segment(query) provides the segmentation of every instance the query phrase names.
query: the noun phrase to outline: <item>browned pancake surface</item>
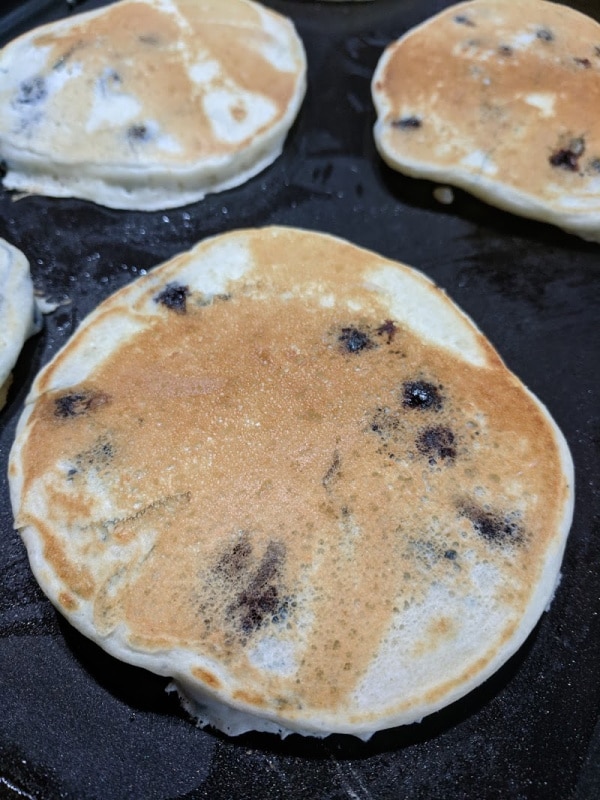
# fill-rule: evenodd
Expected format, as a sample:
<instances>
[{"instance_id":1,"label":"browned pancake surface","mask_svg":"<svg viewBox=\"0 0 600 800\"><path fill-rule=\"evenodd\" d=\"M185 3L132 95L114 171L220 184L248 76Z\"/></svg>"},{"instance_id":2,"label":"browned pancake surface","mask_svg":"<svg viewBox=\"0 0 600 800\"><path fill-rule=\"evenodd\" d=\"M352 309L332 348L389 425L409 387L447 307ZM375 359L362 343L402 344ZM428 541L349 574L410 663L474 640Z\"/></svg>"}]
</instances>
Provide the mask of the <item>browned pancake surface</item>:
<instances>
[{"instance_id":1,"label":"browned pancake surface","mask_svg":"<svg viewBox=\"0 0 600 800\"><path fill-rule=\"evenodd\" d=\"M245 241L257 266L210 299L177 280L177 269L149 276L148 289L132 299L132 314L149 313L140 332L110 347L106 360L81 381L56 389L56 380L78 346L77 335L40 380L20 457L24 476L17 525L35 529L48 567L58 575L59 603L68 614L87 608L100 641L122 628L131 650L157 653L179 648L199 654L188 674L233 701L295 722L317 718L361 724L441 700L475 678L513 638L557 541L569 492L555 432L539 404L508 371L478 332L479 366L416 334L407 320L392 317L386 299L364 285L386 260L330 238L275 229L271 234L249 233ZM414 609L429 605L425 624L417 631L407 621L402 659L443 659L446 644L465 636L457 609L468 615L471 600L503 620L479 641L468 643L461 661L451 654L436 678L367 710L356 699L394 623L399 632ZM99 310L104 321L122 313L127 289ZM454 605L434 606L431 587L451 593ZM273 650L282 665L265 667L264 653ZM41 511L35 496L42 484L47 501ZM481 586L480 569L490 573L490 587Z\"/></svg>"},{"instance_id":2,"label":"browned pancake surface","mask_svg":"<svg viewBox=\"0 0 600 800\"><path fill-rule=\"evenodd\" d=\"M416 28L389 47L374 77L373 94L380 117L375 134L382 157L402 172L457 184L496 205L557 224L593 239L600 237L600 119L595 110L600 103L600 24L568 7L540 0L475 0L453 6Z\"/></svg>"}]
</instances>

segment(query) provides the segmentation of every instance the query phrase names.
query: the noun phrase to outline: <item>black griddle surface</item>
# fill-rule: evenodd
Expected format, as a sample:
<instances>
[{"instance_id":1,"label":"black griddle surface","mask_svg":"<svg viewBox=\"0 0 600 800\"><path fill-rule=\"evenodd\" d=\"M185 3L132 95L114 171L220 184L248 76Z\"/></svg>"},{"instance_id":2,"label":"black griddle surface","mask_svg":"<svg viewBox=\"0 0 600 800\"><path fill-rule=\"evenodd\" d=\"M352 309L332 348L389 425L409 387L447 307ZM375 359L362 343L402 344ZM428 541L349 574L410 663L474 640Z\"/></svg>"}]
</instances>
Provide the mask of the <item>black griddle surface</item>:
<instances>
[{"instance_id":1,"label":"black griddle surface","mask_svg":"<svg viewBox=\"0 0 600 800\"><path fill-rule=\"evenodd\" d=\"M309 92L281 157L266 171L243 186L185 208L153 213L111 211L82 201L30 197L17 201L0 189L0 235L21 248L30 260L35 284L48 298L67 302L45 318L44 330L27 343L18 362L9 401L0 416L1 502L0 509L0 798L85 800L264 799L373 800L487 798L554 798L582 800L600 797L600 679L600 508L597 485L599 438L598 389L598 327L600 248L550 227L502 213L457 190L452 206L439 205L432 197L433 184L396 175L383 165L373 146L370 77L385 44L450 3L440 0L382 0L353 4L268 0L266 4L292 17L304 41L309 61ZM495 676L467 697L419 724L382 732L367 743L340 735L321 740L251 734L234 739L194 727L165 688L167 681L111 658L59 618L30 574L24 546L14 531L5 472L10 444L32 379L97 303L147 269L207 236L243 226L293 225L332 233L421 269L444 288L485 332L507 363L546 404L567 437L575 460L577 489L575 516L555 600L523 647ZM5 1L0 12L0 44L36 24L67 15L74 4L61 0ZM569 4L600 19L600 3L583 0ZM76 10L95 8L102 2L81 2Z\"/></svg>"}]
</instances>

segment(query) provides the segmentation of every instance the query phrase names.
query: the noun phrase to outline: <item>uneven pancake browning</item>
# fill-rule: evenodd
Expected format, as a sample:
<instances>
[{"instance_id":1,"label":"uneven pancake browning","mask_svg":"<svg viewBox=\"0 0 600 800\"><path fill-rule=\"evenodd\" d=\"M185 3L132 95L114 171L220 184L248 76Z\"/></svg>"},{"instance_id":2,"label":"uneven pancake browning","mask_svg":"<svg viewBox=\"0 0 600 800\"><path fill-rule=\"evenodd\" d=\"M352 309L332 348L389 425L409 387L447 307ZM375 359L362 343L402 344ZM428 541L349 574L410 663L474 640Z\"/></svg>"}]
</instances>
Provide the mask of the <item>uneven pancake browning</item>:
<instances>
[{"instance_id":1,"label":"uneven pancake browning","mask_svg":"<svg viewBox=\"0 0 600 800\"><path fill-rule=\"evenodd\" d=\"M4 406L11 379L11 371L20 353L24 341L38 329L36 321L36 310L33 287L28 261L22 252L4 240L0 238L0 408Z\"/></svg>"},{"instance_id":2,"label":"uneven pancake browning","mask_svg":"<svg viewBox=\"0 0 600 800\"><path fill-rule=\"evenodd\" d=\"M39 583L70 622L116 656L173 678L194 714L233 734L252 728L324 735L335 730L367 737L375 730L417 720L464 694L498 668L526 637L553 595L572 512L572 465L566 444L546 410L510 372L476 327L420 273L331 237L294 229L268 228L230 233L201 243L105 300L37 378L20 422L10 464L11 496L16 520Z\"/></svg>"},{"instance_id":3,"label":"uneven pancake browning","mask_svg":"<svg viewBox=\"0 0 600 800\"><path fill-rule=\"evenodd\" d=\"M376 143L382 157L392 167L408 175L454 184L490 203L520 215L549 222L589 240L600 241L600 118L597 112L600 101L600 24L568 7L540 0L474 0L450 7L400 38L385 49L373 77L372 92L378 116L374 131Z\"/></svg>"},{"instance_id":4,"label":"uneven pancake browning","mask_svg":"<svg viewBox=\"0 0 600 800\"><path fill-rule=\"evenodd\" d=\"M200 200L205 194L238 185L266 167L280 154L285 136L295 118L304 95L306 63L302 44L290 20L256 3L245 0L124 0L101 9L44 26L17 38L0 52L0 155L9 169L3 181L7 188L58 196L77 196L118 208L159 209Z\"/></svg>"}]
</instances>

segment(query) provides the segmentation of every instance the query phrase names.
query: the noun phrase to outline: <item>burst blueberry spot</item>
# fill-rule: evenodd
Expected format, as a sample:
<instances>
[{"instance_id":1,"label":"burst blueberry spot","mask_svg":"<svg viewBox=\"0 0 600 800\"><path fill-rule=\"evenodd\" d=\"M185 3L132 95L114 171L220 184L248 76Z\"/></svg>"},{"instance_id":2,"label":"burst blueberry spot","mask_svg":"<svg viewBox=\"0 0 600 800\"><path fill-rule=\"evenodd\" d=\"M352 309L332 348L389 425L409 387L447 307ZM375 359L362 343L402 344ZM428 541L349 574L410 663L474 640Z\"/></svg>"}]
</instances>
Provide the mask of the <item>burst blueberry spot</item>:
<instances>
[{"instance_id":1,"label":"burst blueberry spot","mask_svg":"<svg viewBox=\"0 0 600 800\"><path fill-rule=\"evenodd\" d=\"M456 455L456 450L454 446L455 441L455 437L452 431L448 428L444 426L435 426L421 431L416 440L416 444L417 448L421 454L429 457L429 461L432 465L436 464L438 460L453 460Z\"/></svg>"},{"instance_id":2,"label":"burst blueberry spot","mask_svg":"<svg viewBox=\"0 0 600 800\"><path fill-rule=\"evenodd\" d=\"M83 392L65 394L59 397L54 400L55 409L54 415L61 418L69 418L81 416L108 402L108 396L102 393Z\"/></svg>"},{"instance_id":3,"label":"burst blueberry spot","mask_svg":"<svg viewBox=\"0 0 600 800\"><path fill-rule=\"evenodd\" d=\"M461 510L462 515L468 518L477 534L488 542L502 545L507 544L520 544L523 540L523 530L510 516L492 512L474 505L466 505Z\"/></svg>"},{"instance_id":4,"label":"burst blueberry spot","mask_svg":"<svg viewBox=\"0 0 600 800\"><path fill-rule=\"evenodd\" d=\"M144 142L150 140L150 132L147 126L143 124L136 124L129 127L127 131L127 135L130 140L137 142Z\"/></svg>"},{"instance_id":5,"label":"burst blueberry spot","mask_svg":"<svg viewBox=\"0 0 600 800\"><path fill-rule=\"evenodd\" d=\"M371 348L374 346L367 334L357 328L351 327L343 328L338 340L342 343L345 350L351 353L357 353L365 349Z\"/></svg>"},{"instance_id":6,"label":"burst blueberry spot","mask_svg":"<svg viewBox=\"0 0 600 800\"><path fill-rule=\"evenodd\" d=\"M44 78L40 76L36 76L30 80L24 81L21 85L16 99L19 104L28 105L33 105L39 103L45 99L47 95L47 90Z\"/></svg>"},{"instance_id":7,"label":"burst blueberry spot","mask_svg":"<svg viewBox=\"0 0 600 800\"><path fill-rule=\"evenodd\" d=\"M188 287L174 282L170 282L165 286L163 290L154 297L154 301L163 305L169 309L181 314L185 314L187 310L186 305L186 300L190 293Z\"/></svg>"},{"instance_id":8,"label":"burst blueberry spot","mask_svg":"<svg viewBox=\"0 0 600 800\"><path fill-rule=\"evenodd\" d=\"M426 381L410 381L403 384L402 404L405 408L416 409L425 409L440 410L443 402L438 387Z\"/></svg>"},{"instance_id":9,"label":"burst blueberry spot","mask_svg":"<svg viewBox=\"0 0 600 800\"><path fill-rule=\"evenodd\" d=\"M475 23L471 19L465 15L457 15L453 18L455 23L470 27L475 27Z\"/></svg>"},{"instance_id":10,"label":"burst blueberry spot","mask_svg":"<svg viewBox=\"0 0 600 800\"><path fill-rule=\"evenodd\" d=\"M550 42L554 40L554 35L548 28L542 28L537 30L536 37L539 39L546 42Z\"/></svg>"},{"instance_id":11,"label":"burst blueberry spot","mask_svg":"<svg viewBox=\"0 0 600 800\"><path fill-rule=\"evenodd\" d=\"M392 122L392 126L403 130L410 129L416 129L422 127L422 121L419 117L415 116L409 116L398 119Z\"/></svg>"}]
</instances>

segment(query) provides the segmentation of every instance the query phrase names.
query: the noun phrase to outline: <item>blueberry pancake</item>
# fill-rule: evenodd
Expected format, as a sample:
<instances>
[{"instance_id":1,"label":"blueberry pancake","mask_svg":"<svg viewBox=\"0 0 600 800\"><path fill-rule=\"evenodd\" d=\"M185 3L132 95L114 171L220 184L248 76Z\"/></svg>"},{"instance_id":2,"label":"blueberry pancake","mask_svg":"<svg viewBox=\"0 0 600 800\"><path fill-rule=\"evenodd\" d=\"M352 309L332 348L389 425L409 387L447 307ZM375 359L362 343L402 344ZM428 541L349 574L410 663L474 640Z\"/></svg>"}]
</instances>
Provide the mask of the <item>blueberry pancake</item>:
<instances>
[{"instance_id":1,"label":"blueberry pancake","mask_svg":"<svg viewBox=\"0 0 600 800\"><path fill-rule=\"evenodd\" d=\"M251 729L322 736L337 731L367 738L375 731L415 721L457 699L488 677L522 644L553 597L572 514L573 476L569 448L545 407L514 377L476 326L422 273L333 237L296 229L276 227L232 232L206 240L105 299L37 378L18 426L9 469L13 512L37 579L56 607L82 632L118 658L172 678L186 706L199 721L235 735Z\"/></svg>"},{"instance_id":2,"label":"blueberry pancake","mask_svg":"<svg viewBox=\"0 0 600 800\"><path fill-rule=\"evenodd\" d=\"M5 405L7 393L12 379L11 372L26 339L38 329L37 320L38 315L35 303L33 286L30 274L29 262L21 251L0 238L0 409Z\"/></svg>"},{"instance_id":3,"label":"blueberry pancake","mask_svg":"<svg viewBox=\"0 0 600 800\"><path fill-rule=\"evenodd\" d=\"M125 0L38 28L14 40L0 52L0 156L7 166L5 188L60 197L80 197L114 208L153 210L183 205L202 199L206 194L239 185L265 168L278 156L305 94L306 62L303 46L290 20L250 0Z\"/></svg>"},{"instance_id":4,"label":"blueberry pancake","mask_svg":"<svg viewBox=\"0 0 600 800\"><path fill-rule=\"evenodd\" d=\"M600 23L566 6L540 0L474 0L450 7L404 35L385 49L372 80L372 94L377 113L374 135L379 154L393 168L409 176L453 184L504 210L553 224L591 241L600 241L600 69Z\"/></svg>"}]
</instances>

